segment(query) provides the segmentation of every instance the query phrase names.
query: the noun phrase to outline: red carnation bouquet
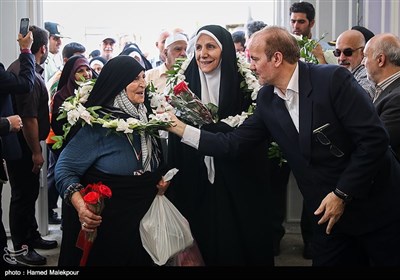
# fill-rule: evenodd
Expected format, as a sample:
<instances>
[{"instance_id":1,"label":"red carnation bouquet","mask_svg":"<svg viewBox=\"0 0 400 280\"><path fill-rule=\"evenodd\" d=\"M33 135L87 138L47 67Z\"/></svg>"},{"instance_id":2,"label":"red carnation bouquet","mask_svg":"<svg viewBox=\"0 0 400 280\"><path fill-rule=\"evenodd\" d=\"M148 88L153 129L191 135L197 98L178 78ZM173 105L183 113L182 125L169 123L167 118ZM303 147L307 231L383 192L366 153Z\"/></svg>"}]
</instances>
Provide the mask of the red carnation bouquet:
<instances>
[{"instance_id":1,"label":"red carnation bouquet","mask_svg":"<svg viewBox=\"0 0 400 280\"><path fill-rule=\"evenodd\" d=\"M94 214L99 215L101 214L104 208L104 198L110 198L112 195L111 189L107 186L101 183L103 182L99 182L95 184L89 184L83 189L80 192L82 195L88 209L92 211ZM76 245L79 248L83 250L82 259L81 257L80 266L85 266L87 261L88 256L95 240L97 235L97 229L94 230L94 232L86 232L81 229L78 238Z\"/></svg>"},{"instance_id":2,"label":"red carnation bouquet","mask_svg":"<svg viewBox=\"0 0 400 280\"><path fill-rule=\"evenodd\" d=\"M201 101L189 88L184 80L176 85L173 89L173 96L172 93L169 97L170 99L169 101L170 105L174 107L177 111L176 115L185 120L199 126L206 124L213 123L217 119L216 115L218 107L211 103L204 105Z\"/></svg>"}]
</instances>

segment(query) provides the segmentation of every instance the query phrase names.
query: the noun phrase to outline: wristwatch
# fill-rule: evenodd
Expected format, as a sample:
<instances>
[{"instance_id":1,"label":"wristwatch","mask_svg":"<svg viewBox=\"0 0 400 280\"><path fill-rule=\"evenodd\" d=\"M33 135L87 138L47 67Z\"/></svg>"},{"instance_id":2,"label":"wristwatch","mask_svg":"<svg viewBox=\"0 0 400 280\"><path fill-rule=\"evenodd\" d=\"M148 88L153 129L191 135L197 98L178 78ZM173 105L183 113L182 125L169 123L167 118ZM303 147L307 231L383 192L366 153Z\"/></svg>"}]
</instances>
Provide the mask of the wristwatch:
<instances>
[{"instance_id":1,"label":"wristwatch","mask_svg":"<svg viewBox=\"0 0 400 280\"><path fill-rule=\"evenodd\" d=\"M353 198L352 197L352 196L346 194L337 188L333 191L334 194L343 200L345 204L347 204L351 202Z\"/></svg>"}]
</instances>

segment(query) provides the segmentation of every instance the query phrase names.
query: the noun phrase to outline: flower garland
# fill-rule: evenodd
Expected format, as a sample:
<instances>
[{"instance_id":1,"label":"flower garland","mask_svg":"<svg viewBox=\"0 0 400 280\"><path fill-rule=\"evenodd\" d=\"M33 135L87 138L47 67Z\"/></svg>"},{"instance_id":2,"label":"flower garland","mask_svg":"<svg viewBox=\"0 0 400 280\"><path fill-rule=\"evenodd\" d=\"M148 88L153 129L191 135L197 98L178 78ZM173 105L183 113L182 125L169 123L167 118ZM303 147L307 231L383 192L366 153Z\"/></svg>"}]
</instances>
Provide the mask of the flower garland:
<instances>
[{"instance_id":1,"label":"flower garland","mask_svg":"<svg viewBox=\"0 0 400 280\"><path fill-rule=\"evenodd\" d=\"M236 58L237 60L238 72L243 76L244 80L240 86L245 91L251 93L251 99L255 101L257 97L258 92L261 87L256 76L250 68L250 63L248 63L245 56L239 53L236 53L237 57ZM166 72L168 74L167 85L172 85L172 87L177 84L186 79L184 73L192 60L188 58L177 58L175 63L172 68L173 69Z\"/></svg>"},{"instance_id":2,"label":"flower garland","mask_svg":"<svg viewBox=\"0 0 400 280\"><path fill-rule=\"evenodd\" d=\"M244 77L244 82L239 86L247 91L251 92L251 98L254 102L257 98L258 92L261 87L259 83L257 78L254 73L250 68L250 63L248 63L246 58L243 54L237 53L237 64L239 73Z\"/></svg>"},{"instance_id":3,"label":"flower garland","mask_svg":"<svg viewBox=\"0 0 400 280\"><path fill-rule=\"evenodd\" d=\"M68 119L67 121L63 126L64 134L51 137L55 142L52 147L53 149L57 149L61 148L72 127L79 123L83 126L87 124L91 125L98 124L117 132L122 132L126 134L130 134L134 132L141 133L155 133L157 130L171 126L171 121L168 113L152 114L149 115L149 121L146 123L132 117L126 119L114 118L113 120L109 114L101 118L96 112L97 110L101 109L101 106L94 106L86 108L83 104L87 101L90 93L94 86L95 80L89 80L84 82L78 82L79 86L74 92L75 94L67 98L60 107L60 113L56 120Z\"/></svg>"},{"instance_id":4,"label":"flower garland","mask_svg":"<svg viewBox=\"0 0 400 280\"><path fill-rule=\"evenodd\" d=\"M251 100L256 101L259 90L261 87L256 76L250 68L250 63L248 63L245 56L237 52L237 60L238 72L244 77L244 81L240 85L240 86L246 94L250 93ZM184 74L191 60L188 58L177 58L175 63L172 69L166 72L168 76L167 79L167 92L173 92L174 86L180 83L186 79ZM155 110L157 112L174 111L174 108L165 100L168 100L168 93L165 92L160 94L155 91L157 91L152 82L149 86L149 94L151 98L151 105ZM245 113L243 112L234 116L230 116L221 120L232 127L238 127L254 112L256 105L254 101ZM279 166L287 162L284 158L279 146L276 142L271 142L268 148L268 158L277 158L279 161Z\"/></svg>"},{"instance_id":5,"label":"flower garland","mask_svg":"<svg viewBox=\"0 0 400 280\"><path fill-rule=\"evenodd\" d=\"M255 101L257 98L258 92L261 87L256 76L250 68L250 63L248 63L244 55L237 53L236 61L237 60L238 71L244 79L240 85L240 87L244 92L250 96L251 100ZM174 86L185 80L186 78L184 74L191 60L190 58L177 58L175 63L172 68L166 72L168 76L167 79L167 86L170 92L172 91ZM236 127L242 124L245 119L254 112L255 105L254 101L247 112L243 112L239 115L234 116L230 116L226 118L221 120L226 123L232 127ZM150 86L150 92L152 107L157 107L156 111L168 110L166 103L161 101L165 98L164 94L157 94L154 87Z\"/></svg>"}]
</instances>

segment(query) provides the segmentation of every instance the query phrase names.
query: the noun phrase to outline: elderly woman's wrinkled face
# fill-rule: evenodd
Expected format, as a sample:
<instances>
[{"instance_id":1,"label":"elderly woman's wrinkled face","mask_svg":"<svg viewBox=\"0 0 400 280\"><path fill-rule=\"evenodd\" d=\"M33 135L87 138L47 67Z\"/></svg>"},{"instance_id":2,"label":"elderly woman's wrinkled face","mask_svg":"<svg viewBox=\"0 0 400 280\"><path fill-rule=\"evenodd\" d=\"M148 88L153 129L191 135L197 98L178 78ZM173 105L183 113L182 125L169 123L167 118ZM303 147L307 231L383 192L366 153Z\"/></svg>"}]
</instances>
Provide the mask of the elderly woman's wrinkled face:
<instances>
[{"instance_id":1,"label":"elderly woman's wrinkled face","mask_svg":"<svg viewBox=\"0 0 400 280\"><path fill-rule=\"evenodd\" d=\"M211 72L217 68L220 62L221 58L222 50L214 39L208 35L204 34L201 34L198 39L196 43L195 48L196 61L198 65L202 72L207 73Z\"/></svg>"},{"instance_id":2,"label":"elderly woman's wrinkled face","mask_svg":"<svg viewBox=\"0 0 400 280\"><path fill-rule=\"evenodd\" d=\"M90 79L92 79L92 70L87 66L80 66L75 73L75 80L78 81L84 81Z\"/></svg>"},{"instance_id":3,"label":"elderly woman's wrinkled face","mask_svg":"<svg viewBox=\"0 0 400 280\"><path fill-rule=\"evenodd\" d=\"M141 71L137 77L131 83L127 85L126 90L127 95L129 100L134 104L139 104L144 102L145 96L145 87L146 89L145 75L144 71Z\"/></svg>"}]
</instances>

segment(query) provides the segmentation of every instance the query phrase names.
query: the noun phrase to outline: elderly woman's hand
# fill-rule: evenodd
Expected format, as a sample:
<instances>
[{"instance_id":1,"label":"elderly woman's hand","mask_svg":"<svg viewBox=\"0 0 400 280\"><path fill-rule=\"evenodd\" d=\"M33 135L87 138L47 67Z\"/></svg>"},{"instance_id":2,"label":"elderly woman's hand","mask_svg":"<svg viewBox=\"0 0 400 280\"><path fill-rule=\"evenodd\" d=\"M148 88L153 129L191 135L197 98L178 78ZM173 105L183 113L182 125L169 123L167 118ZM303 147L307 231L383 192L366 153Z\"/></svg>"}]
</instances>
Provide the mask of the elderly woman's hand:
<instances>
[{"instance_id":1,"label":"elderly woman's hand","mask_svg":"<svg viewBox=\"0 0 400 280\"><path fill-rule=\"evenodd\" d=\"M88 232L94 232L96 228L100 225L102 221L102 217L93 213L93 212L89 210L80 192L78 191L71 196L71 202L77 211L79 218L80 223L81 221L81 229Z\"/></svg>"},{"instance_id":2,"label":"elderly woman's hand","mask_svg":"<svg viewBox=\"0 0 400 280\"><path fill-rule=\"evenodd\" d=\"M161 179L158 183L157 185L158 191L157 195L163 195L169 186L170 182L169 181L165 181L162 177Z\"/></svg>"}]
</instances>

